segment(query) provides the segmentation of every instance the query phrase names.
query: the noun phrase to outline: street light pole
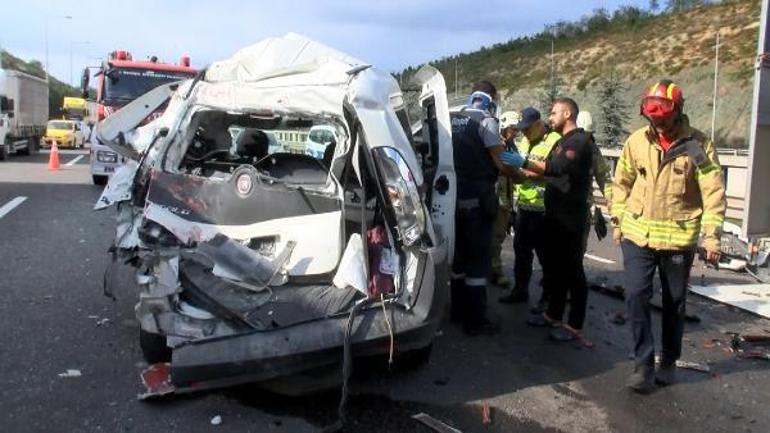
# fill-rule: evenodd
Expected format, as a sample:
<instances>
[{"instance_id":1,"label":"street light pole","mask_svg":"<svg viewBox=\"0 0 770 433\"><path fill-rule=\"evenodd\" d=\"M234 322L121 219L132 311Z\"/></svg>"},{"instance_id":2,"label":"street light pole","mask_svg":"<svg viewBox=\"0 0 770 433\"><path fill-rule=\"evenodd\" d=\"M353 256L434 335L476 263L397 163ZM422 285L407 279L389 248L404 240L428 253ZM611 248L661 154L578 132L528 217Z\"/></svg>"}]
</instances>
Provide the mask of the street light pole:
<instances>
[{"instance_id":1,"label":"street light pole","mask_svg":"<svg viewBox=\"0 0 770 433\"><path fill-rule=\"evenodd\" d=\"M45 70L46 82L50 81L49 80L49 41L48 20L48 16L46 13L44 20L45 47ZM60 16L59 18L67 19L68 20L72 20L72 16L67 15L65 16Z\"/></svg>"}]
</instances>

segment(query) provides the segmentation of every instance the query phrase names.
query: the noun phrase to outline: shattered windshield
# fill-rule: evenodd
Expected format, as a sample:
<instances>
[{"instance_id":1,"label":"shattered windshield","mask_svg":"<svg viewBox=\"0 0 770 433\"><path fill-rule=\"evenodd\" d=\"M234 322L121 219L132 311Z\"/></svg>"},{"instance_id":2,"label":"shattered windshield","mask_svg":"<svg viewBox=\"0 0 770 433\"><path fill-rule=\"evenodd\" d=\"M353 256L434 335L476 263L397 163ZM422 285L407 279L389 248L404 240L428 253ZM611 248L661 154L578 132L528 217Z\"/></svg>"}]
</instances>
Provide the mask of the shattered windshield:
<instances>
[{"instance_id":1,"label":"shattered windshield","mask_svg":"<svg viewBox=\"0 0 770 433\"><path fill-rule=\"evenodd\" d=\"M121 69L113 68L106 72L105 87L105 102L111 105L125 105L140 96L161 85L194 77L193 73L177 71L161 71L146 69L131 68Z\"/></svg>"}]
</instances>

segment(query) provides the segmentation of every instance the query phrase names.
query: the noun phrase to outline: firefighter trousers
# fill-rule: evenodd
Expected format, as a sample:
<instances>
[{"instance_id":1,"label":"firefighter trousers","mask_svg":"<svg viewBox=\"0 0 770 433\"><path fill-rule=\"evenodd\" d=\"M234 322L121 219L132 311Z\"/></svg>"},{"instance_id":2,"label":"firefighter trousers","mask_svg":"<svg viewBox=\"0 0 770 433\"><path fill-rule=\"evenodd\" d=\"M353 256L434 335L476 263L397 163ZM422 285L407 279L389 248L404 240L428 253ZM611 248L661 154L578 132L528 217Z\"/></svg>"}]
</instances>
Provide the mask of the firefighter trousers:
<instances>
[{"instance_id":1,"label":"firefighter trousers","mask_svg":"<svg viewBox=\"0 0 770 433\"><path fill-rule=\"evenodd\" d=\"M657 268L659 274L662 292L662 320L661 359L663 363L674 363L680 356L685 317L685 305L687 288L690 272L694 257L694 249L682 251L661 251L639 246L628 240L623 240L621 244L624 262L626 303L632 333L635 362L640 367L654 367L655 342L653 336L649 301L653 295L653 278Z\"/></svg>"}]
</instances>

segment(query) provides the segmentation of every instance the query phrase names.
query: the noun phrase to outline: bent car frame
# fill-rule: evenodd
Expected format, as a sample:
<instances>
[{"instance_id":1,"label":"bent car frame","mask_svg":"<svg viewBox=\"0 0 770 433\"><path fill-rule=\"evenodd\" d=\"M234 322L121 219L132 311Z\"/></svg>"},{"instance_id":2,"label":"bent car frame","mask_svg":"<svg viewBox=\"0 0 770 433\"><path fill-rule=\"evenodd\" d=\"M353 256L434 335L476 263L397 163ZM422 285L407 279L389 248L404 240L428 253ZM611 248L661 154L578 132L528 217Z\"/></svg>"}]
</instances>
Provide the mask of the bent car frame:
<instances>
[{"instance_id":1,"label":"bent car frame","mask_svg":"<svg viewBox=\"0 0 770 433\"><path fill-rule=\"evenodd\" d=\"M140 343L150 366L143 376L150 396L271 380L341 363L345 357L428 351L445 308L448 272L453 250L455 181L445 84L439 71L427 66L414 75L412 85L424 124L419 137L411 137L404 95L393 77L361 61L300 36L291 34L261 41L202 71L195 79L159 86L105 120L98 130L99 140L130 161L112 177L95 208L117 207L115 257L135 265L139 299L134 309L141 328ZM333 128L337 139L321 156L281 152L287 142L302 143L311 127ZM168 107L162 116L142 126L143 120L166 102Z\"/></svg>"}]
</instances>

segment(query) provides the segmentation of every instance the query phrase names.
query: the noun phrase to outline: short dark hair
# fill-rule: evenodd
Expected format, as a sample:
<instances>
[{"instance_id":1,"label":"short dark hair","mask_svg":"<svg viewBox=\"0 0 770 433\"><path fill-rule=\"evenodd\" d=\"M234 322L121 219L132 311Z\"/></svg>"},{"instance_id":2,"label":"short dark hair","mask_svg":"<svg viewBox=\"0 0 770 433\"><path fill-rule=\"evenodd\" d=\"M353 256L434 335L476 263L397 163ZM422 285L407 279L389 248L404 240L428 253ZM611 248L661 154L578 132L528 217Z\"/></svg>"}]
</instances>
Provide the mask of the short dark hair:
<instances>
[{"instance_id":1,"label":"short dark hair","mask_svg":"<svg viewBox=\"0 0 770 433\"><path fill-rule=\"evenodd\" d=\"M563 104L568 106L571 112L570 120L577 120L577 116L579 112L579 108L577 102L571 98L567 97L555 97L553 103L554 104Z\"/></svg>"},{"instance_id":2,"label":"short dark hair","mask_svg":"<svg viewBox=\"0 0 770 433\"><path fill-rule=\"evenodd\" d=\"M472 88L472 92L479 91L486 93L493 98L497 96L497 91L495 86L489 81L486 80L482 80L475 83Z\"/></svg>"}]
</instances>

